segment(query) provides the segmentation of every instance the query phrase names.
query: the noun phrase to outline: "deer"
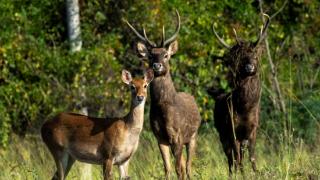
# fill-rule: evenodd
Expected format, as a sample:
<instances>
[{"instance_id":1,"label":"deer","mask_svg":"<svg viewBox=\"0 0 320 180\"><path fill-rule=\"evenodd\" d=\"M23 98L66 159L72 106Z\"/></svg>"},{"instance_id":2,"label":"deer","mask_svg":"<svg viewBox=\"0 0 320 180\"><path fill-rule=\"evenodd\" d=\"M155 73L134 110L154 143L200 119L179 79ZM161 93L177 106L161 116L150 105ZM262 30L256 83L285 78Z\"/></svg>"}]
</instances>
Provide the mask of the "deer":
<instances>
[{"instance_id":1,"label":"deer","mask_svg":"<svg viewBox=\"0 0 320 180\"><path fill-rule=\"evenodd\" d=\"M270 20L268 15L264 14L267 18L256 41L252 42L246 41L238 38L236 31L233 28L236 39L236 44L232 46L228 45L216 32L214 26L211 26L215 35L218 40L228 51L223 60L229 67L229 84L232 89L230 93L220 92L211 93L211 94L215 100L214 119L214 124L218 132L223 149L228 161L229 175L231 175L233 164L236 171L239 167L242 173L243 171L243 166L242 162L244 157L244 150L248 147L249 157L253 171L256 172L257 170L256 164L255 149L257 129L259 124L261 90L261 81L259 75L259 63L262 50L260 43L265 37Z\"/></svg>"},{"instance_id":2,"label":"deer","mask_svg":"<svg viewBox=\"0 0 320 180\"><path fill-rule=\"evenodd\" d=\"M122 70L122 81L131 88L131 105L129 113L123 117L113 117L99 118L91 117L74 113L69 113L63 112L59 114L52 119L45 122L41 129L41 135L43 140L53 157L56 164L57 170L52 179L64 180L76 159L77 161L93 164L99 164L103 166L103 175L105 180L112 179L112 169L113 165L117 165L119 169L121 179L129 179L128 172L129 161L137 149L139 142L139 136L143 128L144 118L144 109L147 96L147 88L154 76L153 70L149 69L144 74L144 78L132 78L131 73L126 70Z\"/></svg>"},{"instance_id":3,"label":"deer","mask_svg":"<svg viewBox=\"0 0 320 180\"><path fill-rule=\"evenodd\" d=\"M201 122L200 114L194 97L188 93L178 92L175 88L170 72L170 66L169 61L172 55L176 53L178 49L178 41L176 40L180 29L180 15L176 9L177 24L175 33L168 39L165 38L165 27L162 28L162 39L160 45L158 45L148 39L145 29L143 27L143 36L127 21L126 22L129 27L140 40L136 44L137 55L148 62L149 67L153 69L155 76L150 85L150 95L151 99L150 112L150 118L151 128L157 140L158 144L164 164L165 176L167 180L171 177L170 149L175 159L175 169L179 180L180 179L185 179L185 173L190 180L191 176L191 171L192 157L195 153L197 132ZM187 161L184 160L182 154L184 147L186 147L187 153Z\"/></svg>"}]
</instances>

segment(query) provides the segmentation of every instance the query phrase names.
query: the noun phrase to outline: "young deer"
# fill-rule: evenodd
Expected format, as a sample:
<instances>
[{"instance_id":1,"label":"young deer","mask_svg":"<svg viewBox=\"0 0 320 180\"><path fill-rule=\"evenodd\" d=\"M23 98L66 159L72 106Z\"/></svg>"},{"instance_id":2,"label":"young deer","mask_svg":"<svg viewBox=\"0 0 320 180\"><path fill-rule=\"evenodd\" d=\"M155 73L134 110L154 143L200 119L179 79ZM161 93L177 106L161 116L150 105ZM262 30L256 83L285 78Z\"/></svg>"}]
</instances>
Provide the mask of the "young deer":
<instances>
[{"instance_id":1,"label":"young deer","mask_svg":"<svg viewBox=\"0 0 320 180\"><path fill-rule=\"evenodd\" d=\"M142 131L144 119L144 108L147 97L147 87L154 77L152 70L147 71L144 75L144 79L132 79L130 72L122 70L122 81L131 87L131 106L130 111L126 116L118 118L95 118L72 113L61 113L52 119L44 123L41 129L42 138L50 151L55 161L57 168L56 172L52 179L58 179L63 180L67 175L71 167L76 160L83 162L103 165L103 174L105 180L112 179L112 165L118 165L120 171L121 179L128 179L128 166L130 159L138 147L140 131Z\"/></svg>"},{"instance_id":2,"label":"young deer","mask_svg":"<svg viewBox=\"0 0 320 180\"><path fill-rule=\"evenodd\" d=\"M178 20L176 31L172 37L165 41L165 33L163 27L162 40L161 45L159 46L149 40L146 35L144 28L143 31L143 36L137 32L133 26L127 22L128 25L131 29L142 41L137 43L137 51L142 58L148 60L150 65L153 69L155 74L155 78L150 86L151 103L150 114L150 119L152 130L158 141L159 146L164 163L166 178L167 180L170 176L171 169L170 160L170 147L174 155L176 171L179 179L185 179L185 162L183 159L182 152L185 144L187 148L187 165L186 170L189 179L191 175L191 160L195 150L197 131L200 125L201 119L194 97L186 93L176 91L170 73L170 67L169 63L170 57L176 53L178 48L178 44L176 40L180 27L180 18L177 10L176 12Z\"/></svg>"},{"instance_id":3,"label":"young deer","mask_svg":"<svg viewBox=\"0 0 320 180\"><path fill-rule=\"evenodd\" d=\"M231 47L224 42L217 34L213 28L214 33L222 45L229 49L229 53L225 57L225 63L230 67L230 84L233 89L231 93L213 93L215 101L214 120L215 126L219 134L223 148L228 160L230 175L232 172L232 167L235 162L236 170L239 165L242 171L242 162L244 155L244 148L249 144L249 157L254 171L256 171L255 155L254 151L256 139L256 133L259 121L261 89L261 84L259 74L259 59L261 54L261 50L259 44L265 36L269 23L269 18L268 18L258 38L255 42L249 42L238 39L235 30L237 44Z\"/></svg>"}]
</instances>

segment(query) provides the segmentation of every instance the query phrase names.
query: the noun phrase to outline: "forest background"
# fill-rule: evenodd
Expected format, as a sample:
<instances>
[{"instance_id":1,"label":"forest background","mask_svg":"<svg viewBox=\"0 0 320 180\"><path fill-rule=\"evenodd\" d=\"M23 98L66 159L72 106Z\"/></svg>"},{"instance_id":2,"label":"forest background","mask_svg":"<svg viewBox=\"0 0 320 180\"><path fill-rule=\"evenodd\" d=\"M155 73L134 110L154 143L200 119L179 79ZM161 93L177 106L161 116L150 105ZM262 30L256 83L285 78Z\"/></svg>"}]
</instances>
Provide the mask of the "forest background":
<instances>
[{"instance_id":1,"label":"forest background","mask_svg":"<svg viewBox=\"0 0 320 180\"><path fill-rule=\"evenodd\" d=\"M194 94L200 109L203 122L200 129L197 153L194 163L193 176L197 179L224 179L228 176L226 159L223 153L213 122L214 99L207 92L212 87L230 90L226 79L227 69L220 58L226 51L216 39L212 31L212 23L220 35L230 44L235 43L233 28L237 31L239 37L252 41L256 39L262 24L261 10L272 17L266 41L262 43L265 50L260 61L262 84L261 113L257 147L258 174L252 174L248 164L246 168L250 176L265 179L315 179L320 177L320 16L320 2L313 0L274 0L268 1L246 0L242 1L232 0L209 1L203 0L154 0L146 1L130 0L126 1L110 0L79 0L80 12L82 47L80 52L70 53L66 25L66 3L62 0L23 0L1 0L0 7L0 167L0 179L45 179L51 176L55 170L54 162L39 135L39 129L44 121L63 111L79 112L82 108L87 107L89 115L98 117L123 115L128 111L130 99L129 90L120 80L121 69L128 69L138 75L141 62L135 55L134 44L137 39L124 22L126 18L140 31L144 25L151 40L160 40L162 24L166 27L167 37L174 32L176 23L175 8L180 12L182 26L178 37L179 45L178 53L170 60L172 76L176 89ZM163 166L155 138L150 129L148 112L150 100L147 100L145 122L138 153L134 155L129 171L133 179L158 179L164 176ZM87 176L95 179L101 177L101 170L99 166L85 166L89 171L82 171L84 164L78 163L67 179L76 179Z\"/></svg>"}]
</instances>

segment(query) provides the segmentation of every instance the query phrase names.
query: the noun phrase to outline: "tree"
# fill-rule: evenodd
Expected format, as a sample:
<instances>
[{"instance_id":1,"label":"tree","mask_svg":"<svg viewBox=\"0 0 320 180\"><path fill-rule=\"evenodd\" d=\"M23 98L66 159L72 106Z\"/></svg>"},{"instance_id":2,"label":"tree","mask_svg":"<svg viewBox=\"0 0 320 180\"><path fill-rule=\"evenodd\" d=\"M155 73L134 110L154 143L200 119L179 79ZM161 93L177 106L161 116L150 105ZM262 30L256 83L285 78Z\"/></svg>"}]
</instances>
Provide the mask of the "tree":
<instances>
[{"instance_id":1,"label":"tree","mask_svg":"<svg viewBox=\"0 0 320 180\"><path fill-rule=\"evenodd\" d=\"M66 0L65 3L66 1L67 22L68 36L70 43L70 48L71 52L80 51L82 46L81 34L80 23L79 7L79 3L78 0Z\"/></svg>"}]
</instances>

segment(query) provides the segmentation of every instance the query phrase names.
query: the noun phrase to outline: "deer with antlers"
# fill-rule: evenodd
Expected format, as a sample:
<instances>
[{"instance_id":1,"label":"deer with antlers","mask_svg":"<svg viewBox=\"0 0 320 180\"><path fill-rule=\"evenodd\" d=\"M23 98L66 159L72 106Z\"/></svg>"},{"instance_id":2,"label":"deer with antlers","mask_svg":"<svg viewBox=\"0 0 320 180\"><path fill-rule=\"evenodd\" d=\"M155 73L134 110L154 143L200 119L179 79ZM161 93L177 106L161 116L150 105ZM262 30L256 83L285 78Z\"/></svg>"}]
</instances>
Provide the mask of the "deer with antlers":
<instances>
[{"instance_id":1,"label":"deer with antlers","mask_svg":"<svg viewBox=\"0 0 320 180\"><path fill-rule=\"evenodd\" d=\"M264 39L269 23L269 16L266 15L267 19L263 27L257 40L253 42L244 41L238 38L235 29L234 31L237 43L232 47L227 44L223 39L219 37L213 26L213 31L216 37L222 45L230 51L224 57L225 63L229 66L230 72L230 85L233 90L229 93L219 93L213 94L215 100L214 121L215 126L219 134L223 149L228 159L229 171L232 175L232 168L233 164L237 170L239 166L242 171L242 162L244 155L244 150L246 146L248 146L249 152L249 158L251 162L252 168L255 172L257 170L255 160L255 152L256 134L259 121L261 89L261 84L259 74L259 62L261 51L260 42Z\"/></svg>"},{"instance_id":2,"label":"deer with antlers","mask_svg":"<svg viewBox=\"0 0 320 180\"><path fill-rule=\"evenodd\" d=\"M126 22L129 27L140 40L136 45L138 54L143 59L148 61L149 66L153 68L155 77L150 86L151 102L150 115L150 119L152 130L157 139L160 150L164 163L166 178L167 180L170 176L171 169L170 160L170 148L175 158L175 168L179 179L185 179L185 162L182 153L184 146L186 146L187 152L187 159L186 172L189 179L191 176L191 160L195 150L197 131L200 125L201 119L199 111L196 103L194 97L189 94L182 92L177 92L174 86L170 73L170 68L169 61L172 55L176 53L178 49L178 43L176 39L180 29L180 17L178 11L176 11L177 19L178 23L174 35L166 40L164 26L162 29L162 39L160 45L157 45L148 39L145 29L143 27L143 36L128 22Z\"/></svg>"},{"instance_id":3,"label":"deer with antlers","mask_svg":"<svg viewBox=\"0 0 320 180\"><path fill-rule=\"evenodd\" d=\"M145 72L144 79L138 78L132 79L130 72L122 70L122 81L131 87L131 106L130 111L126 116L118 118L95 118L73 113L61 113L52 119L44 123L41 129L42 139L50 151L55 161L57 168L56 172L52 179L64 180L72 166L76 160L88 163L103 165L103 174L105 180L112 179L112 165L119 165L121 179L129 179L128 172L128 165L131 158L138 146L139 140L139 136L143 128L144 116L144 108L147 96L147 87L154 77L152 69Z\"/></svg>"}]
</instances>

